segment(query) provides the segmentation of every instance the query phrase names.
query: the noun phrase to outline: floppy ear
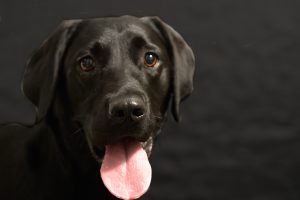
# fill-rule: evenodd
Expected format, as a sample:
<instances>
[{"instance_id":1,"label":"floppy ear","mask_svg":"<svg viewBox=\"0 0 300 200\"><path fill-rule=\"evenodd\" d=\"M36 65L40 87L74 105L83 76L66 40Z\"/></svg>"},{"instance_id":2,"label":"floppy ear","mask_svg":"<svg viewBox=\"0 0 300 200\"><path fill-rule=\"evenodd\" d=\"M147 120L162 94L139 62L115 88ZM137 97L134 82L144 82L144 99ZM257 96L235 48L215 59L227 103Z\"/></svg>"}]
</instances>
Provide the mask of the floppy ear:
<instances>
[{"instance_id":1,"label":"floppy ear","mask_svg":"<svg viewBox=\"0 0 300 200\"><path fill-rule=\"evenodd\" d=\"M145 17L140 19L149 24L155 31L159 32L160 35L166 43L167 50L172 62L172 90L173 94L172 105L172 112L174 117L176 121L180 121L180 103L192 93L193 89L193 81L195 66L195 60L193 52L189 46L181 36L181 35L174 30L174 29L157 17Z\"/></svg>"},{"instance_id":2,"label":"floppy ear","mask_svg":"<svg viewBox=\"0 0 300 200\"><path fill-rule=\"evenodd\" d=\"M70 40L74 34L79 20L68 20L62 22L58 27L43 43L38 50L36 50L28 61L26 65L24 73L21 87L24 94L35 106L37 111L37 120L40 120L45 117L52 102L55 90L58 75L64 54Z\"/></svg>"}]
</instances>

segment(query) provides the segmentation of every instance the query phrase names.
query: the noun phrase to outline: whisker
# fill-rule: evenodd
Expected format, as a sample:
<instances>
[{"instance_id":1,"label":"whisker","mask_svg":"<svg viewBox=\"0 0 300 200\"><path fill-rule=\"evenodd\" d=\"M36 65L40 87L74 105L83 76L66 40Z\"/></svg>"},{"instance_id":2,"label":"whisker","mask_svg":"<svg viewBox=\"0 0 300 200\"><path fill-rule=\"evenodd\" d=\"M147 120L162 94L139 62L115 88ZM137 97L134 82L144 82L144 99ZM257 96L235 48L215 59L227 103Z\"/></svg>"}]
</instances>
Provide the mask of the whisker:
<instances>
[{"instance_id":1,"label":"whisker","mask_svg":"<svg viewBox=\"0 0 300 200\"><path fill-rule=\"evenodd\" d=\"M84 128L80 128L78 129L72 133L72 135L76 134L84 130L82 129Z\"/></svg>"},{"instance_id":2,"label":"whisker","mask_svg":"<svg viewBox=\"0 0 300 200\"><path fill-rule=\"evenodd\" d=\"M156 120L162 120L164 118L159 116L154 115L153 114L153 118Z\"/></svg>"}]
</instances>

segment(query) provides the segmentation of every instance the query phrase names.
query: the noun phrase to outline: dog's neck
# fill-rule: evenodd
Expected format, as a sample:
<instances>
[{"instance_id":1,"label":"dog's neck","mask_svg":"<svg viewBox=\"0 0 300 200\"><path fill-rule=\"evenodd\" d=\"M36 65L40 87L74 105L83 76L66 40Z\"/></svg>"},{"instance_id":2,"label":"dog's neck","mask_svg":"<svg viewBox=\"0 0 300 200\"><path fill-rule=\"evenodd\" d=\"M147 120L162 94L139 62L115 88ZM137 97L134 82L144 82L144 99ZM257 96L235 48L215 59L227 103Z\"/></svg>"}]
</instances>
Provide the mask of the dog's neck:
<instances>
[{"instance_id":1,"label":"dog's neck","mask_svg":"<svg viewBox=\"0 0 300 200\"><path fill-rule=\"evenodd\" d=\"M88 175L85 173L90 173L90 171L99 169L99 165L94 158L93 158L87 143L85 134L81 126L72 119L71 111L66 110L67 108L62 106L59 101L55 101L52 110L50 110L49 114L46 119L46 123L50 126L53 131L55 138L60 150L65 157L72 165L77 173L82 173Z\"/></svg>"},{"instance_id":2,"label":"dog's neck","mask_svg":"<svg viewBox=\"0 0 300 200\"><path fill-rule=\"evenodd\" d=\"M67 191L73 191L74 187L79 189L75 195L90 195L91 199L98 196L107 195L110 200L111 196L105 188L100 178L99 171L99 164L93 159L89 150L83 143L79 144L81 137L78 136L74 138L71 134L74 134L67 128L71 128L59 122L59 117L55 116L49 116L34 126L35 137L28 146L28 156L30 167L34 173L38 175L35 177L48 177L50 187L54 187L53 190L60 190L60 187ZM77 133L81 135L85 133ZM47 190L50 188L45 188L43 189ZM70 132L65 132L67 130ZM37 180L38 182L42 180Z\"/></svg>"}]
</instances>

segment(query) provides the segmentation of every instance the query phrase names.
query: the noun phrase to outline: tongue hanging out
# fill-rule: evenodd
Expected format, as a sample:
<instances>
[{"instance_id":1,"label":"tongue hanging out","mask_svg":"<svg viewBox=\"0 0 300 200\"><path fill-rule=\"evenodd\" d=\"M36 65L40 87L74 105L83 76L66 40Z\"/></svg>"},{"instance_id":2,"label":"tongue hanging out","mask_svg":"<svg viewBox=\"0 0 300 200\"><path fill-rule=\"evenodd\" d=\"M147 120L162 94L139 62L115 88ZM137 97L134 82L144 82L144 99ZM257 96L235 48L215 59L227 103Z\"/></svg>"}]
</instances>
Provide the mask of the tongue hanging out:
<instances>
[{"instance_id":1,"label":"tongue hanging out","mask_svg":"<svg viewBox=\"0 0 300 200\"><path fill-rule=\"evenodd\" d=\"M115 196L122 199L136 199L142 196L148 189L150 185L152 173L151 167L146 153L138 141L127 140L129 141L122 141L115 144L107 145L105 154L100 171L102 180L109 191Z\"/></svg>"}]
</instances>

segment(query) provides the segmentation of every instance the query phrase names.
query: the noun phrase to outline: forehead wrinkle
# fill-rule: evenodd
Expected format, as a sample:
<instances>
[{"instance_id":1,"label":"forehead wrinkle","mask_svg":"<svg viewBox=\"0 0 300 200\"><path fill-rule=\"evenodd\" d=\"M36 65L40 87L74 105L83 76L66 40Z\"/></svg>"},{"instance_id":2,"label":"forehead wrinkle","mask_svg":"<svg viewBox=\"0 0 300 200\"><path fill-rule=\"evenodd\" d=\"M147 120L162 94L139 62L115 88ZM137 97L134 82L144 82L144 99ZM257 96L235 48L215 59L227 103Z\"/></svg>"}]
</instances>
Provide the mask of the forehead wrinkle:
<instances>
[{"instance_id":1,"label":"forehead wrinkle","mask_svg":"<svg viewBox=\"0 0 300 200\"><path fill-rule=\"evenodd\" d=\"M143 27L133 24L129 24L126 29L119 33L119 37L125 37L125 41L124 39L123 42L130 42L130 45L134 44L132 43L135 39L139 39L145 42L144 43L141 47L145 47L144 48L153 50L157 53L160 53L160 50L159 45L158 45L154 42L153 42L151 38L147 32Z\"/></svg>"},{"instance_id":2,"label":"forehead wrinkle","mask_svg":"<svg viewBox=\"0 0 300 200\"><path fill-rule=\"evenodd\" d=\"M138 26L134 24L131 24L127 27L130 28L125 31L128 31L139 34L140 35L146 35L146 33L144 29L139 26Z\"/></svg>"},{"instance_id":3,"label":"forehead wrinkle","mask_svg":"<svg viewBox=\"0 0 300 200\"><path fill-rule=\"evenodd\" d=\"M137 37L141 38L147 43L149 43L149 39L148 39L146 31L141 27L133 24L128 25L128 28L127 28L120 33L120 35L125 36L126 38L126 36L131 34L131 38L127 38L129 39L132 39Z\"/></svg>"}]
</instances>

